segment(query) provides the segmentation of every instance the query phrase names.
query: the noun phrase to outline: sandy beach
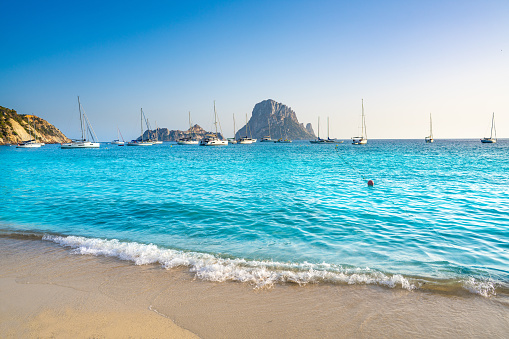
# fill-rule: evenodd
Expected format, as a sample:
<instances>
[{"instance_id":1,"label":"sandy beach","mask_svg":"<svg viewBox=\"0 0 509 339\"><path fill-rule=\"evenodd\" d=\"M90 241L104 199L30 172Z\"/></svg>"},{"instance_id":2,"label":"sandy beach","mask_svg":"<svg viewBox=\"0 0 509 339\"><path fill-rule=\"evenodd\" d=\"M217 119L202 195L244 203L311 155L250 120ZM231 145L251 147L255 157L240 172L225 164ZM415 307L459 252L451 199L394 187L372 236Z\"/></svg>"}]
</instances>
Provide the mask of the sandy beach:
<instances>
[{"instance_id":1,"label":"sandy beach","mask_svg":"<svg viewBox=\"0 0 509 339\"><path fill-rule=\"evenodd\" d=\"M219 338L320 337L324 338L351 337L423 337L479 337L504 338L509 332L509 307L505 301L472 295L450 295L436 292L410 291L373 286L294 285L290 284L258 290L247 284L226 282L216 283L197 280L185 269L166 270L157 265L137 266L129 262L111 258L76 255L58 245L38 240L16 239L12 238L0 238L0 329L3 338L35 337L40 338L104 338L123 337L146 338Z\"/></svg>"}]
</instances>

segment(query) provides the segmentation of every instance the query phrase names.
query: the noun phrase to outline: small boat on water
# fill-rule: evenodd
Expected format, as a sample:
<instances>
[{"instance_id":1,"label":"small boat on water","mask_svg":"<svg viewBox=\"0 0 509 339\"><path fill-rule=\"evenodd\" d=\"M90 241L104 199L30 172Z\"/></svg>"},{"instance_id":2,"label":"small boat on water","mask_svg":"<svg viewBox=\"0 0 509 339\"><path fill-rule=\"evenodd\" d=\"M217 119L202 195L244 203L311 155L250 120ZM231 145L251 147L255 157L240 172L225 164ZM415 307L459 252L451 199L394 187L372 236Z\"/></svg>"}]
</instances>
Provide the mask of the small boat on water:
<instances>
[{"instance_id":1,"label":"small boat on water","mask_svg":"<svg viewBox=\"0 0 509 339\"><path fill-rule=\"evenodd\" d=\"M227 138L228 143L231 144L237 144L238 142L235 138L235 128L236 130L235 123L235 118L233 113L233 125L234 129L233 127L234 137L232 138Z\"/></svg>"},{"instance_id":2,"label":"small boat on water","mask_svg":"<svg viewBox=\"0 0 509 339\"><path fill-rule=\"evenodd\" d=\"M191 118L190 115L190 111L189 114L189 124L190 136L188 136L181 138L177 140L177 144L182 145L196 145L200 142L193 137Z\"/></svg>"},{"instance_id":3,"label":"small boat on water","mask_svg":"<svg viewBox=\"0 0 509 339\"><path fill-rule=\"evenodd\" d=\"M154 145L155 144L163 144L163 142L161 139L160 141L158 137L158 133L159 127L158 129L157 121L155 121L156 128L155 132L156 136L155 140L152 141Z\"/></svg>"},{"instance_id":4,"label":"small boat on water","mask_svg":"<svg viewBox=\"0 0 509 339\"><path fill-rule=\"evenodd\" d=\"M425 142L428 143L433 143L434 141L432 130L432 123L431 112L430 115L430 135L426 137L425 138Z\"/></svg>"},{"instance_id":5,"label":"small boat on water","mask_svg":"<svg viewBox=\"0 0 509 339\"><path fill-rule=\"evenodd\" d=\"M17 144L16 148L38 148L46 144L39 142L37 142L37 138L35 130L35 123L34 121L33 135L32 137L32 126L30 123L29 117L27 116L28 123L29 127L29 133L31 138L33 137L33 139L21 142L22 143Z\"/></svg>"},{"instance_id":6,"label":"small boat on water","mask_svg":"<svg viewBox=\"0 0 509 339\"><path fill-rule=\"evenodd\" d=\"M61 144L61 149L70 149L91 148L100 148L100 143L95 141L97 138L93 129L85 113L82 109L80 101L78 96L79 111L80 115L81 135L81 139L74 139L69 143L65 143ZM93 141L88 140L90 136Z\"/></svg>"},{"instance_id":7,"label":"small boat on water","mask_svg":"<svg viewBox=\"0 0 509 339\"><path fill-rule=\"evenodd\" d=\"M151 141L147 141L143 139L143 122L144 114L142 108L141 109L140 117L141 135L141 140L133 140L126 145L129 146L152 146L153 144L153 142Z\"/></svg>"},{"instance_id":8,"label":"small boat on water","mask_svg":"<svg viewBox=\"0 0 509 339\"><path fill-rule=\"evenodd\" d=\"M199 145L202 146L225 146L229 145L227 140L222 140L218 138L217 125L217 114L215 106L215 100L214 102L214 116L215 122L214 120L215 128L215 133L216 134L207 136L200 141Z\"/></svg>"},{"instance_id":9,"label":"small boat on water","mask_svg":"<svg viewBox=\"0 0 509 339\"><path fill-rule=\"evenodd\" d=\"M268 135L261 138L260 142L273 142L275 141L271 138L270 127L270 119L268 119L268 133L269 131Z\"/></svg>"},{"instance_id":10,"label":"small boat on water","mask_svg":"<svg viewBox=\"0 0 509 339\"><path fill-rule=\"evenodd\" d=\"M124 146L125 144L125 142L121 133L117 125L117 139L112 141L111 144L120 146ZM122 139L122 141L119 140Z\"/></svg>"},{"instance_id":11,"label":"small boat on water","mask_svg":"<svg viewBox=\"0 0 509 339\"><path fill-rule=\"evenodd\" d=\"M324 139L320 138L320 119L318 116L318 134L317 139L313 140L310 140L310 143L315 144L331 144L336 143L336 140L334 139L330 139L329 136L329 117L327 120L327 139Z\"/></svg>"},{"instance_id":12,"label":"small boat on water","mask_svg":"<svg viewBox=\"0 0 509 339\"><path fill-rule=\"evenodd\" d=\"M363 145L367 144L367 138L366 127L364 111L363 102L363 98L362 100L362 104L361 123L361 136L355 137L352 138L352 144L355 145Z\"/></svg>"},{"instance_id":13,"label":"small boat on water","mask_svg":"<svg viewBox=\"0 0 509 339\"><path fill-rule=\"evenodd\" d=\"M482 143L496 143L497 141L495 125L494 118L494 114L493 112L492 119L491 130L489 139L486 137L482 139L481 140Z\"/></svg>"},{"instance_id":14,"label":"small boat on water","mask_svg":"<svg viewBox=\"0 0 509 339\"><path fill-rule=\"evenodd\" d=\"M239 138L238 143L241 144L251 144L257 141L257 139L253 139L253 138L247 136L249 127L247 117L247 113L246 116L246 136L244 137Z\"/></svg>"},{"instance_id":15,"label":"small boat on water","mask_svg":"<svg viewBox=\"0 0 509 339\"><path fill-rule=\"evenodd\" d=\"M280 125L280 138L276 140L274 140L274 143L291 143L292 141L292 140L288 138L286 131L285 132L285 137L283 140L283 135L282 130Z\"/></svg>"}]
</instances>

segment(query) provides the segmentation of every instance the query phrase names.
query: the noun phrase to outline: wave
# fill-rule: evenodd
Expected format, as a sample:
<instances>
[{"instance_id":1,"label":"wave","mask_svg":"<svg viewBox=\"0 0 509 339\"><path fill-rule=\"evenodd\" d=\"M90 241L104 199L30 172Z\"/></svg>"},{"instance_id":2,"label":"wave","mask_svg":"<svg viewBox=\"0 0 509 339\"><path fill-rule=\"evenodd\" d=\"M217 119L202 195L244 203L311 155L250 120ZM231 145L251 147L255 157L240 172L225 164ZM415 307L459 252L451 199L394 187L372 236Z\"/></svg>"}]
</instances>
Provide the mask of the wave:
<instances>
[{"instance_id":1,"label":"wave","mask_svg":"<svg viewBox=\"0 0 509 339\"><path fill-rule=\"evenodd\" d=\"M205 253L189 252L162 248L153 244L143 244L135 242L123 242L115 239L111 240L73 236L44 235L42 239L56 243L62 246L72 248L72 253L77 254L113 257L123 260L130 261L137 265L160 264L163 268L168 269L179 267L186 267L199 279L216 282L234 281L253 284L255 288L270 288L276 284L289 283L295 283L301 285L322 283L379 285L391 288L399 287L410 291L420 288L421 283L417 282L398 274L391 275L365 268L345 268L339 265L305 263L290 263L267 261L248 260L240 258L224 258ZM494 296L496 283L490 279L478 280L470 277L461 284L464 290L486 297Z\"/></svg>"}]
</instances>

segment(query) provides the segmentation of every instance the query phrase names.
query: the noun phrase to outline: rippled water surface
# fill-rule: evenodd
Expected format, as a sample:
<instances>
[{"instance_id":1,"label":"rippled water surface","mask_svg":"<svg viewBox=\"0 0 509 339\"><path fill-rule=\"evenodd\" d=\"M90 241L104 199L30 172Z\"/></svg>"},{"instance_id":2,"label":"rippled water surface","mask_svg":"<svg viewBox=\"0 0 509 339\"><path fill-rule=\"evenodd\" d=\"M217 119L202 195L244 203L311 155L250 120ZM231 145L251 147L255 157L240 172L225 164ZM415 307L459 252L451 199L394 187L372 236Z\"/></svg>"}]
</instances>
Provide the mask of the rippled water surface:
<instances>
[{"instance_id":1,"label":"rippled water surface","mask_svg":"<svg viewBox=\"0 0 509 339\"><path fill-rule=\"evenodd\" d=\"M504 139L493 145L483 145L477 140L438 140L433 144L426 144L421 140L370 140L367 146L354 146L348 143L333 145L314 145L309 143L234 145L216 148L178 145L167 143L150 147L124 147L102 144L100 149L78 150L62 150L56 145L48 145L38 149L17 149L13 147L0 147L0 227L5 232L30 232L53 235L45 238L86 253L114 255L141 263L158 262L168 267L188 264L200 276L212 280L271 281L330 281L396 284L417 288L422 281L456 282L483 295L485 288L503 290L509 286L509 142ZM375 187L367 187L367 179L375 180Z\"/></svg>"}]
</instances>

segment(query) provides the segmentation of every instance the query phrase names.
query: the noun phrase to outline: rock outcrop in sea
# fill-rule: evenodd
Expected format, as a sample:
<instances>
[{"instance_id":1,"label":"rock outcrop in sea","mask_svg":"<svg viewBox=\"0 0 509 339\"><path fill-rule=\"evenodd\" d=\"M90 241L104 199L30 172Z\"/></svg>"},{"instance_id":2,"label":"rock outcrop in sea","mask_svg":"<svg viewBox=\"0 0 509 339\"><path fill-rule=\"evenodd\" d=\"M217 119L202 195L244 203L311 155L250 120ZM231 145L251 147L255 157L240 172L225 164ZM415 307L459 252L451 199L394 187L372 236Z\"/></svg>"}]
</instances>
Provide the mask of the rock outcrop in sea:
<instances>
[{"instance_id":1,"label":"rock outcrop in sea","mask_svg":"<svg viewBox=\"0 0 509 339\"><path fill-rule=\"evenodd\" d=\"M247 136L258 139L270 135L272 139L276 139L307 140L316 138L311 124L309 123L305 126L299 122L295 113L291 108L281 103L268 99L256 104L253 109L251 118L248 122L246 132L246 126L242 127L235 135L236 139ZM270 134L269 132L270 125Z\"/></svg>"},{"instance_id":2,"label":"rock outcrop in sea","mask_svg":"<svg viewBox=\"0 0 509 339\"><path fill-rule=\"evenodd\" d=\"M65 136L60 130L45 120L34 115L29 115L19 114L14 110L0 106L0 145L11 144L15 144L33 139L30 133L35 134L37 140L46 144L70 142L70 139Z\"/></svg>"},{"instance_id":3,"label":"rock outcrop in sea","mask_svg":"<svg viewBox=\"0 0 509 339\"><path fill-rule=\"evenodd\" d=\"M166 141L176 141L179 139L186 137L191 137L197 140L200 140L207 136L215 135L215 133L206 131L201 127L196 124L186 131L174 130L169 130L166 128L158 128L154 130L146 130L143 135L143 139L145 140L149 139L153 140ZM224 139L220 132L217 136L221 139ZM137 140L141 140L140 136Z\"/></svg>"}]
</instances>

